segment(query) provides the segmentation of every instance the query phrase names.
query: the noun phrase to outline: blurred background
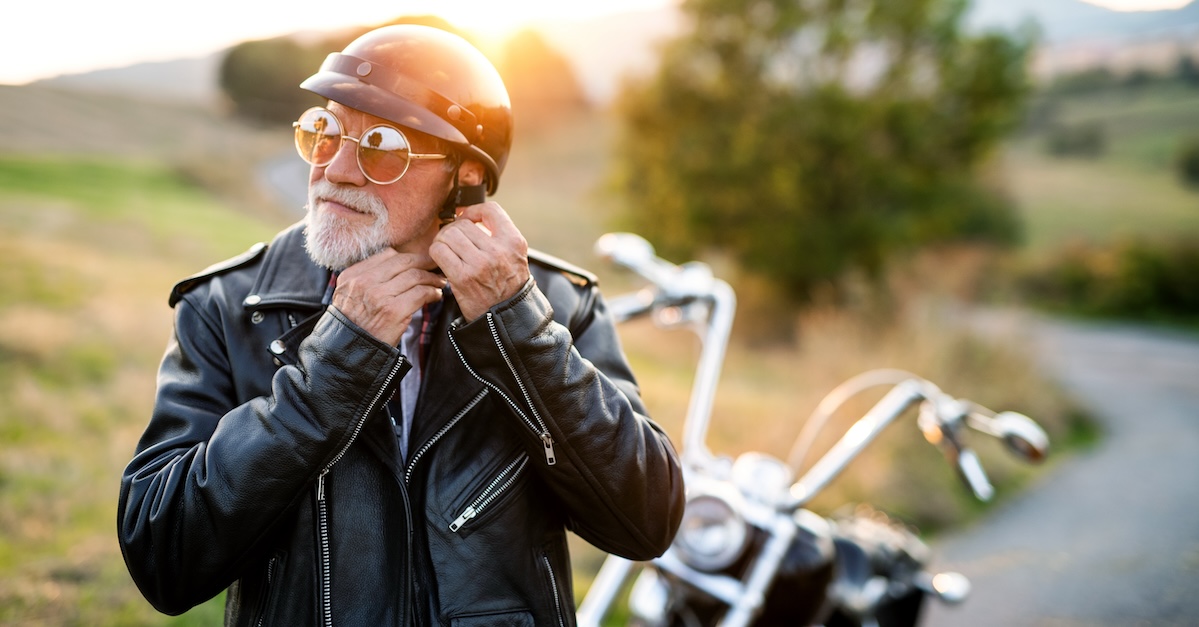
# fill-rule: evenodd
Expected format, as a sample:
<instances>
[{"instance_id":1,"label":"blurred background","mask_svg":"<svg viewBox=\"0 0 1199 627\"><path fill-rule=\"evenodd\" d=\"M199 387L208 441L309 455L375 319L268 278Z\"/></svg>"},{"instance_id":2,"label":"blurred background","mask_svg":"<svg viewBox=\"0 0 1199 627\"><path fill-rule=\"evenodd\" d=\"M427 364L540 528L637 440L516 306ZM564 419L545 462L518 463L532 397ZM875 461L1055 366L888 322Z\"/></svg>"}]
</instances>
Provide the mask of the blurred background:
<instances>
[{"instance_id":1,"label":"blurred background","mask_svg":"<svg viewBox=\"0 0 1199 627\"><path fill-rule=\"evenodd\" d=\"M672 261L703 259L737 288L740 309L713 420L712 449L731 454L754 449L784 458L805 417L834 385L868 368L904 368L992 408L1026 412L1047 426L1060 461L1030 471L982 449L1002 502L1105 439L1103 422L1004 326L990 323L998 314L1084 323L1113 322L1193 337L1199 318L1199 4L1108 0L882 0L787 2L776 0L628 0L585 7L554 2L292 3L285 15L273 2L210 2L195 8L125 1L64 8L53 3L19 9L0 45L0 108L5 120L0 156L0 474L0 625L219 625L220 597L176 619L155 614L128 579L114 535L118 480L150 413L158 361L172 330L167 295L174 282L271 236L302 216L307 168L294 153L289 123L316 100L297 86L329 54L372 26L399 21L427 23L463 34L493 59L511 91L517 123L514 151L496 198L514 216L531 245L596 271L610 296L638 286L633 278L607 268L590 251L597 236L612 229L639 232ZM813 508L826 511L867 500L935 538L986 516L914 429L898 429L855 464ZM652 413L678 442L698 346L695 339L636 323L621 330ZM603 556L579 542L575 548L578 599Z\"/></svg>"}]
</instances>

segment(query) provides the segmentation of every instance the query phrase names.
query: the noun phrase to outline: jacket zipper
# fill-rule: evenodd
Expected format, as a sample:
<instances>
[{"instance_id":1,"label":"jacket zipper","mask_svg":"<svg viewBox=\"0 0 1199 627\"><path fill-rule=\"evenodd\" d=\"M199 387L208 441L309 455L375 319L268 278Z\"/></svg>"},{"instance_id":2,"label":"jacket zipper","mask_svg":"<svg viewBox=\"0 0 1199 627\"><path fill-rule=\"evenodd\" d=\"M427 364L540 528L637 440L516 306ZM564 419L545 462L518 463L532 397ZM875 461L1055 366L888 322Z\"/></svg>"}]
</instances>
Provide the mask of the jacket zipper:
<instances>
[{"instance_id":1,"label":"jacket zipper","mask_svg":"<svg viewBox=\"0 0 1199 627\"><path fill-rule=\"evenodd\" d=\"M274 570L278 561L278 557L272 557L268 562L266 576L266 583L263 595L263 606L260 613L258 621L256 623L256 627L261 627L265 624L265 620L267 609L266 605L268 601L273 578Z\"/></svg>"},{"instance_id":2,"label":"jacket zipper","mask_svg":"<svg viewBox=\"0 0 1199 627\"><path fill-rule=\"evenodd\" d=\"M454 348L460 359L471 375L501 395L513 408L530 429L539 435L543 443L547 465L556 465L556 460L552 437L545 423L537 413L531 401L526 387L516 371L501 342L494 322L493 315L489 311L486 315L492 336L505 362L509 367L535 419L530 419L520 406L494 384L482 377L470 367L455 339L453 334L449 335Z\"/></svg>"},{"instance_id":3,"label":"jacket zipper","mask_svg":"<svg viewBox=\"0 0 1199 627\"><path fill-rule=\"evenodd\" d=\"M555 573L548 555L543 554L542 559L545 564L550 581L550 585L555 605L556 615L558 619L559 627L565 627L565 623L563 616L560 591L559 591L556 578Z\"/></svg>"},{"instance_id":4,"label":"jacket zipper","mask_svg":"<svg viewBox=\"0 0 1199 627\"><path fill-rule=\"evenodd\" d=\"M423 455L438 441L447 433L471 410L485 397L489 390L483 389L462 409L433 436L419 448L417 452L412 455L405 472L405 484L410 483L412 473L416 464Z\"/></svg>"},{"instance_id":5,"label":"jacket zipper","mask_svg":"<svg viewBox=\"0 0 1199 627\"><path fill-rule=\"evenodd\" d=\"M331 570L329 544L329 537L327 517L327 507L325 499L324 481L327 469L319 475L317 487L318 509L321 562L321 598L322 626L332 627L331 586Z\"/></svg>"},{"instance_id":6,"label":"jacket zipper","mask_svg":"<svg viewBox=\"0 0 1199 627\"><path fill-rule=\"evenodd\" d=\"M523 453L519 458L509 463L492 481L486 488L449 526L450 532L456 532L469 520L475 517L513 485L529 461L529 457Z\"/></svg>"},{"instance_id":7,"label":"jacket zipper","mask_svg":"<svg viewBox=\"0 0 1199 627\"><path fill-rule=\"evenodd\" d=\"M322 597L321 602L324 627L332 627L331 580L331 560L329 548L329 536L325 490L325 478L331 469L347 452L360 433L367 419L374 410L383 394L405 362L405 358L401 356L392 368L380 389L356 423L349 439L343 447L319 474L316 489L317 493L318 517L321 557L321 587Z\"/></svg>"}]
</instances>

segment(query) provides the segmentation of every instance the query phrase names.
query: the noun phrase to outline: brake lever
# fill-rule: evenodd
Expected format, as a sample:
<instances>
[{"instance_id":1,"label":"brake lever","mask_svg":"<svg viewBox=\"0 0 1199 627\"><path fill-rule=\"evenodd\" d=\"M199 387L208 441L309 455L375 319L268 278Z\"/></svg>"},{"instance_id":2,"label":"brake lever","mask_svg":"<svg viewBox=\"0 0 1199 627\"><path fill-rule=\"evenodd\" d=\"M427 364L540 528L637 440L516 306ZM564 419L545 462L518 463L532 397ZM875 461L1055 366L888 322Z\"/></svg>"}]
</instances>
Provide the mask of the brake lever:
<instances>
[{"instance_id":1,"label":"brake lever","mask_svg":"<svg viewBox=\"0 0 1199 627\"><path fill-rule=\"evenodd\" d=\"M985 502L990 500L994 494L994 489L987 476L976 454L970 449L959 445L956 452L957 460L957 467L960 475L971 490L978 499Z\"/></svg>"},{"instance_id":2,"label":"brake lever","mask_svg":"<svg viewBox=\"0 0 1199 627\"><path fill-rule=\"evenodd\" d=\"M926 439L941 449L947 460L955 466L961 479L978 499L985 502L990 500L994 494L994 489L976 454L962 443L959 431L971 415L969 405L955 399L936 398L922 404L918 418L918 424Z\"/></svg>"}]
</instances>

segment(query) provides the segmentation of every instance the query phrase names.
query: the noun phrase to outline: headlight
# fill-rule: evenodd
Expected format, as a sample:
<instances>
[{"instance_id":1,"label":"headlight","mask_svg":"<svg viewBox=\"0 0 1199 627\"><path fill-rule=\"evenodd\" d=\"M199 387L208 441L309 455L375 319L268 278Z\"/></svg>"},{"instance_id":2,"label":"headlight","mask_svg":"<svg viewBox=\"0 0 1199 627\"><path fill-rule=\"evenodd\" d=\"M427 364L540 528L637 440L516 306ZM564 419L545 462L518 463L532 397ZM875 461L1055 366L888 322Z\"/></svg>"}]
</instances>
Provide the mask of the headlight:
<instances>
[{"instance_id":1,"label":"headlight","mask_svg":"<svg viewBox=\"0 0 1199 627\"><path fill-rule=\"evenodd\" d=\"M687 502L680 528L673 544L683 562L695 569L708 572L717 572L729 566L742 554L748 539L748 530L745 522L728 500L714 494L699 494Z\"/></svg>"},{"instance_id":2,"label":"headlight","mask_svg":"<svg viewBox=\"0 0 1199 627\"><path fill-rule=\"evenodd\" d=\"M793 478L791 469L784 462L760 453L747 452L739 456L732 467L732 480L737 489L748 499L770 506L777 505L789 496L789 489Z\"/></svg>"},{"instance_id":3,"label":"headlight","mask_svg":"<svg viewBox=\"0 0 1199 627\"><path fill-rule=\"evenodd\" d=\"M632 620L629 624L635 624L641 627L665 627L669 624L668 620L667 611L670 606L670 589L654 568L644 568L636 578L630 591L628 603L629 610Z\"/></svg>"}]
</instances>

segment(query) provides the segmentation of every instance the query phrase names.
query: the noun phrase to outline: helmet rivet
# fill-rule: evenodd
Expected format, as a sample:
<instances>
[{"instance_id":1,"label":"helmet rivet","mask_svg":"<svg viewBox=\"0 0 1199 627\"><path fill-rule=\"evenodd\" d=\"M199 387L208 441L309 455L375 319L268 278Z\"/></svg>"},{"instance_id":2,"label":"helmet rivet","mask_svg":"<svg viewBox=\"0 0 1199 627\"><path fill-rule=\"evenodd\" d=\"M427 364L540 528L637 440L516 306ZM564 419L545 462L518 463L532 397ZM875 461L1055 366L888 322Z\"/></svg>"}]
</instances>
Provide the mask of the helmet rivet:
<instances>
[{"instance_id":1,"label":"helmet rivet","mask_svg":"<svg viewBox=\"0 0 1199 627\"><path fill-rule=\"evenodd\" d=\"M356 72L358 76L367 76L371 72L372 68L370 63L365 61L357 65Z\"/></svg>"},{"instance_id":2,"label":"helmet rivet","mask_svg":"<svg viewBox=\"0 0 1199 627\"><path fill-rule=\"evenodd\" d=\"M462 110L460 106L456 104L449 106L447 112L447 116L452 120L456 121L460 121L462 117Z\"/></svg>"}]
</instances>

